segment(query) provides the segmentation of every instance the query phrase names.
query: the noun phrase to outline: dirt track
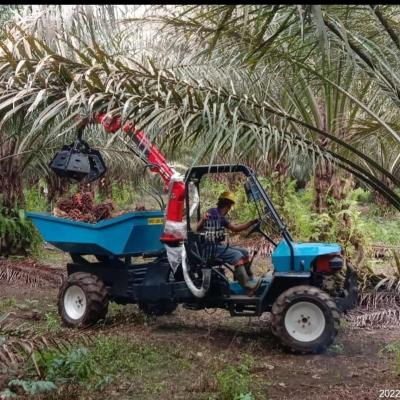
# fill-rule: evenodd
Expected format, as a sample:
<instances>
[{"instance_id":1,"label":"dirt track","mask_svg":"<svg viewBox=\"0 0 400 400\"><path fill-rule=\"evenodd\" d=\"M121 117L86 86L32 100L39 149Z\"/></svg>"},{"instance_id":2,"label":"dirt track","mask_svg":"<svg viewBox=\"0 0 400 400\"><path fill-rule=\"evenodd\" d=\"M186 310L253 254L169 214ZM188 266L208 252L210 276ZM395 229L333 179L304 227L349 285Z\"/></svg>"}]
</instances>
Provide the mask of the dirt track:
<instances>
[{"instance_id":1,"label":"dirt track","mask_svg":"<svg viewBox=\"0 0 400 400\"><path fill-rule=\"evenodd\" d=\"M287 354L269 332L268 314L264 315L260 318L231 318L224 310L196 311L187 310L180 307L173 315L138 321L129 315L137 312L135 306L127 306L108 318L104 326L91 330L86 330L88 334L99 332L115 335L126 335L144 343L156 343L171 347L178 345L190 354L197 377L187 375L187 383L179 385L174 383L174 373L171 372L171 386L168 393L162 393L156 398L197 399L208 383L206 376L217 358L226 360L227 363L235 363L245 354L252 356L254 361L251 371L261 398L281 400L288 399L380 399L380 389L400 389L400 377L396 375L394 358L390 354L380 353L384 346L391 342L400 340L399 328L365 329L354 329L345 322L335 343L325 354L308 356ZM54 310L57 294L57 285L54 280L46 287L29 288L26 284L15 283L11 285L0 282L0 300L13 297L18 304L28 300L35 305L33 309L24 310L14 309L12 317L22 322L35 323L49 308ZM134 398L123 390L117 392L118 398L124 399ZM109 398L111 392L106 390L102 394L98 394L95 398Z\"/></svg>"}]
</instances>

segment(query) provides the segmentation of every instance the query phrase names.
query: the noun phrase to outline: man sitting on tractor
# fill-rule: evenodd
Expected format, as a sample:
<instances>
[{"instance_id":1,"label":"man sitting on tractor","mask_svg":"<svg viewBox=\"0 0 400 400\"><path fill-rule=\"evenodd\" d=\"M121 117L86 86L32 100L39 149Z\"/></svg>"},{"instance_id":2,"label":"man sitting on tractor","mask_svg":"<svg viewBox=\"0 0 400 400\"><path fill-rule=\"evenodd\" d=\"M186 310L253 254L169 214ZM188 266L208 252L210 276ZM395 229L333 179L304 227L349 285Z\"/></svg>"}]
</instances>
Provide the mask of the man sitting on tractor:
<instances>
[{"instance_id":1,"label":"man sitting on tractor","mask_svg":"<svg viewBox=\"0 0 400 400\"><path fill-rule=\"evenodd\" d=\"M261 279L254 280L253 275L250 269L251 265L248 250L237 246L227 246L222 244L218 244L216 250L216 257L233 266L236 279L245 290L248 296L253 296L261 284ZM258 218L242 224L233 224L228 220L226 216L235 203L235 196L233 192L225 191L219 196L216 208L210 208L200 220L197 226L197 231L201 231L209 221L213 221L213 226L217 226L221 229L227 228L232 232L237 233L246 230L258 222ZM224 239L222 237L220 241Z\"/></svg>"}]
</instances>

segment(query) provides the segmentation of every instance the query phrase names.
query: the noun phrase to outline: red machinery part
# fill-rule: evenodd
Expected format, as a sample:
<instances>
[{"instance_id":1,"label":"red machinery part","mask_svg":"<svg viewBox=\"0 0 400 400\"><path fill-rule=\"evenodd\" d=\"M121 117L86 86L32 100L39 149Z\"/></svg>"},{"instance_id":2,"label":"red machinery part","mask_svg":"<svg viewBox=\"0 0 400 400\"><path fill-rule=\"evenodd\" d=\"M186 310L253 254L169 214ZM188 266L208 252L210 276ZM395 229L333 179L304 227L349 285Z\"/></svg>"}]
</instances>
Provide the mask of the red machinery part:
<instances>
[{"instance_id":1,"label":"red machinery part","mask_svg":"<svg viewBox=\"0 0 400 400\"><path fill-rule=\"evenodd\" d=\"M320 273L331 274L336 272L341 269L343 265L343 261L342 257L338 254L329 254L327 255L323 255L318 257L316 261L316 272Z\"/></svg>"},{"instance_id":2,"label":"red machinery part","mask_svg":"<svg viewBox=\"0 0 400 400\"><path fill-rule=\"evenodd\" d=\"M159 174L165 183L165 189L170 186L170 193L168 202L166 215L165 230L160 240L165 243L170 243L177 242L183 239L182 224L184 208L185 194L185 186L183 181L179 180L173 180L174 172L168 165L164 156L153 143L152 144L143 131L136 130L132 122L127 122L122 128L124 132L132 138L139 149L151 165L150 170ZM107 132L114 133L121 128L121 116L109 117L104 113L99 113L94 116L95 121L101 124Z\"/></svg>"},{"instance_id":3,"label":"red machinery part","mask_svg":"<svg viewBox=\"0 0 400 400\"><path fill-rule=\"evenodd\" d=\"M139 149L144 155L150 164L154 164L149 168L153 172L158 172L164 182L167 188L174 173L174 172L168 165L164 156L153 143L152 144L143 131L136 130L132 122L127 122L122 128L125 133L131 137ZM108 116L104 113L99 113L94 115L96 122L101 123L107 132L114 133L121 128L121 117L117 116L113 117Z\"/></svg>"}]
</instances>

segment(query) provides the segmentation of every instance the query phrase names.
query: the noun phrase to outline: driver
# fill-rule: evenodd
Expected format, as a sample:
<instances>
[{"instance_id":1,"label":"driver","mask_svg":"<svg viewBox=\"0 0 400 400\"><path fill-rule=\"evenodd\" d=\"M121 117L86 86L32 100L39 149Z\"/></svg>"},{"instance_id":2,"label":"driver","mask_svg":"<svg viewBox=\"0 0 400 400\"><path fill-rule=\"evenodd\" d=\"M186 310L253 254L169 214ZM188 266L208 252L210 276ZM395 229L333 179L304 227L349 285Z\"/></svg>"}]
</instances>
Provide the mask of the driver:
<instances>
[{"instance_id":1,"label":"driver","mask_svg":"<svg viewBox=\"0 0 400 400\"><path fill-rule=\"evenodd\" d=\"M246 291L246 295L253 296L261 284L261 279L253 280L253 275L250 269L250 262L248 250L235 246L225 247L227 246L221 244L217 246L216 257L233 266L235 273L235 277L240 284ZM240 224L233 224L225 217L235 203L235 196L233 192L225 191L219 196L216 208L210 208L200 220L197 225L197 231L202 231L207 221L216 221L221 228L222 229L227 228L231 231L237 233L245 230L257 223L258 219L252 220L246 223Z\"/></svg>"}]
</instances>

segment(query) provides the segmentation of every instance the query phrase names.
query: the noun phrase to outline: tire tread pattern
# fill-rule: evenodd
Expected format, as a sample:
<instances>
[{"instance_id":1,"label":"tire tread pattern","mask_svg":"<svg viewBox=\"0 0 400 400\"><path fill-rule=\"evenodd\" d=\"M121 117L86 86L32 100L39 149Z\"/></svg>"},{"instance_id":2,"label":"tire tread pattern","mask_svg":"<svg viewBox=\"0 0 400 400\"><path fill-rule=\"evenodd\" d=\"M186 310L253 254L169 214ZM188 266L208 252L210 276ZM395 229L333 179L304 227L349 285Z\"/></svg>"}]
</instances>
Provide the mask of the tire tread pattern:
<instances>
[{"instance_id":1,"label":"tire tread pattern","mask_svg":"<svg viewBox=\"0 0 400 400\"><path fill-rule=\"evenodd\" d=\"M102 280L96 276L92 274L84 272L77 272L70 275L60 288L58 298L58 310L64 324L71 327L86 327L92 325L101 319L104 319L108 311L108 291ZM86 301L87 307L85 313L80 319L75 321L68 317L64 308L64 295L66 290L73 285L79 286L84 292L86 296Z\"/></svg>"},{"instance_id":2,"label":"tire tread pattern","mask_svg":"<svg viewBox=\"0 0 400 400\"><path fill-rule=\"evenodd\" d=\"M272 307L271 314L271 331L284 345L293 351L305 354L310 353L318 353L323 351L332 344L338 332L340 324L340 315L338 310L336 304L328 294L316 287L304 285L299 285L291 288L283 292L276 300ZM327 338L322 342L311 345L304 344L300 344L287 333L284 324L285 313L291 303L295 300L303 298L305 300L310 299L314 299L318 302L323 303L329 311L332 317L330 322L331 328L328 332Z\"/></svg>"}]
</instances>

